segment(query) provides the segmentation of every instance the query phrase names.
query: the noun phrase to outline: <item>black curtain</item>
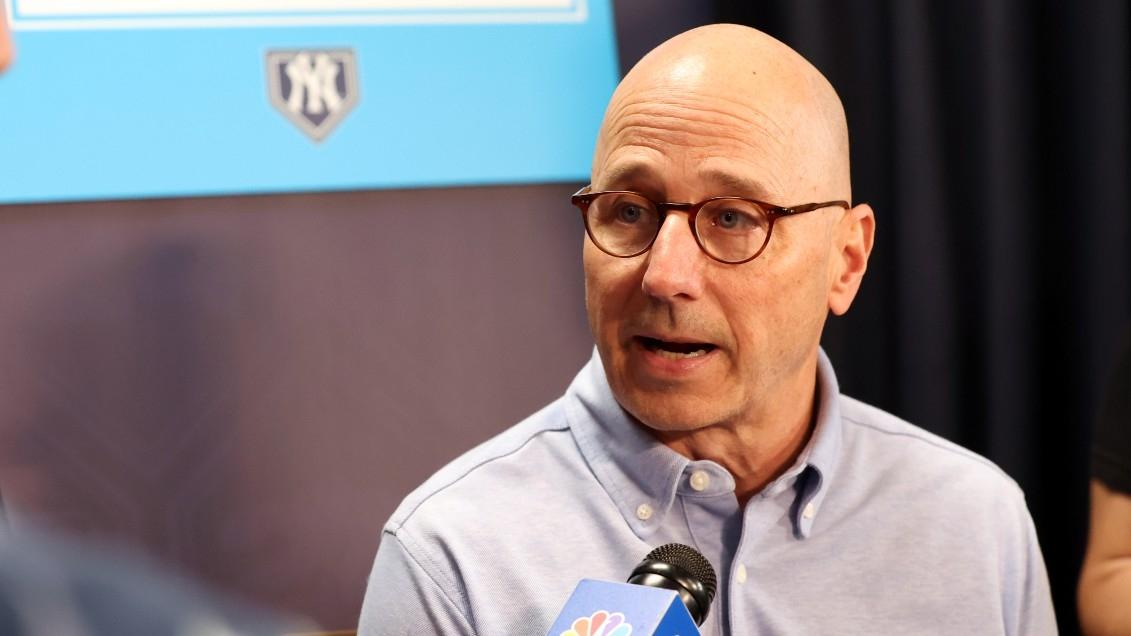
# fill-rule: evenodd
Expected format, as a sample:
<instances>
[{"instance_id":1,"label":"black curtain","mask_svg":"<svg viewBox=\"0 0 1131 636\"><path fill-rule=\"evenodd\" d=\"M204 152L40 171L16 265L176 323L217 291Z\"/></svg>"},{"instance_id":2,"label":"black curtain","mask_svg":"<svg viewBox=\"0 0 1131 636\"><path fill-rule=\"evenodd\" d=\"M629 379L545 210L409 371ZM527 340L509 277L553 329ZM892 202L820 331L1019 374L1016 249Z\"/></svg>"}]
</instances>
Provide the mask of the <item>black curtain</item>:
<instances>
[{"instance_id":1,"label":"black curtain","mask_svg":"<svg viewBox=\"0 0 1131 636\"><path fill-rule=\"evenodd\" d=\"M827 75L844 100L850 126L855 200L871 202L878 218L877 246L861 295L847 317L832 320L824 341L845 390L991 458L1019 482L1026 493L1046 558L1062 633L1077 633L1075 586L1086 538L1088 455L1092 424L1121 329L1131 316L1131 216L1129 212L1129 88L1131 57L1129 10L1124 0L1057 2L991 0L717 1L715 19L752 25L792 45Z\"/></svg>"}]
</instances>

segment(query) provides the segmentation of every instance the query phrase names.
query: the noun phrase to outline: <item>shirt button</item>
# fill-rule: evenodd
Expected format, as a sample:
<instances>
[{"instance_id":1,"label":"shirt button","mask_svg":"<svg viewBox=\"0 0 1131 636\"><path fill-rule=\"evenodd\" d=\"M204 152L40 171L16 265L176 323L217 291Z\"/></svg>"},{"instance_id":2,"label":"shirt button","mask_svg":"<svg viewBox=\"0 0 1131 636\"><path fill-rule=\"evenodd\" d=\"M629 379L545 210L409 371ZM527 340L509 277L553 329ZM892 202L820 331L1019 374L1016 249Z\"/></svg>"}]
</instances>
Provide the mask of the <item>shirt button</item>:
<instances>
[{"instance_id":1,"label":"shirt button","mask_svg":"<svg viewBox=\"0 0 1131 636\"><path fill-rule=\"evenodd\" d=\"M739 564L736 574L736 581L740 584L744 584L747 579L747 572L745 567L743 564Z\"/></svg>"},{"instance_id":2,"label":"shirt button","mask_svg":"<svg viewBox=\"0 0 1131 636\"><path fill-rule=\"evenodd\" d=\"M636 515L639 519L643 521L647 521L652 516L653 512L652 507L646 503L641 503L636 510Z\"/></svg>"},{"instance_id":3,"label":"shirt button","mask_svg":"<svg viewBox=\"0 0 1131 636\"><path fill-rule=\"evenodd\" d=\"M700 470L696 470L690 477L690 486L696 491L703 491L710 485L710 476L706 471Z\"/></svg>"},{"instance_id":4,"label":"shirt button","mask_svg":"<svg viewBox=\"0 0 1131 636\"><path fill-rule=\"evenodd\" d=\"M815 507L812 502L806 504L802 514L805 519L812 519L815 513Z\"/></svg>"}]
</instances>

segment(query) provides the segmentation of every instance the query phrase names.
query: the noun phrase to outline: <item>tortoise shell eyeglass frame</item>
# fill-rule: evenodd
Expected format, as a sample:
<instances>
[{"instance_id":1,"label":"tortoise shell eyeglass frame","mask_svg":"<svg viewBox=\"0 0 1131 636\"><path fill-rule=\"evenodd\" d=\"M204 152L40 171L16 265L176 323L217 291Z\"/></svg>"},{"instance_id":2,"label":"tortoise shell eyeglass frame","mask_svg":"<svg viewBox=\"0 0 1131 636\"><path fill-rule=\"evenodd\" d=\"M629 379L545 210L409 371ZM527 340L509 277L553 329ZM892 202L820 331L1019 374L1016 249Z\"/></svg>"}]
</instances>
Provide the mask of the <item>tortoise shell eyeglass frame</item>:
<instances>
[{"instance_id":1,"label":"tortoise shell eyeglass frame","mask_svg":"<svg viewBox=\"0 0 1131 636\"><path fill-rule=\"evenodd\" d=\"M580 210L587 234L595 246L611 256L622 258L631 258L647 252L652 246L668 212L673 210L687 212L690 229L701 250L714 260L729 264L742 264L755 259L764 251L770 240L774 224L779 218L791 216L827 207L838 206L848 210L852 207L847 201L841 200L802 204L793 206L779 206L754 199L730 196L712 197L696 203L682 202L658 202L640 193L631 191L589 191L592 185L587 185L571 196L571 203ZM753 204L766 214L767 220L766 236L761 246L749 257L733 261L723 259L711 253L704 244L696 228L696 217L703 206L714 202L727 200L740 201ZM659 217L655 233L644 247L630 254L621 254L610 251L595 238L589 222L589 210L592 203L602 195L631 195L649 202L655 207Z\"/></svg>"}]
</instances>

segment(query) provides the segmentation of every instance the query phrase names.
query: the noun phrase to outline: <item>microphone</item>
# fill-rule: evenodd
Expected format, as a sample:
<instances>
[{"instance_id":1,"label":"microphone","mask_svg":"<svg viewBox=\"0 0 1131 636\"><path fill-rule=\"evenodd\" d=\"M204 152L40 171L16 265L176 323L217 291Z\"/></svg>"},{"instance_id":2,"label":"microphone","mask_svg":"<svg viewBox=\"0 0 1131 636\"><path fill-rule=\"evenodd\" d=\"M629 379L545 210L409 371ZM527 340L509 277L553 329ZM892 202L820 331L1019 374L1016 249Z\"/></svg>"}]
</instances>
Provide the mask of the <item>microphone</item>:
<instances>
[{"instance_id":1,"label":"microphone","mask_svg":"<svg viewBox=\"0 0 1131 636\"><path fill-rule=\"evenodd\" d=\"M714 570L709 562L702 554L686 545L677 543L670 543L659 547L649 552L631 574L627 583L672 590L678 593L682 602L697 625L701 625L705 619L716 591L717 584Z\"/></svg>"},{"instance_id":2,"label":"microphone","mask_svg":"<svg viewBox=\"0 0 1131 636\"><path fill-rule=\"evenodd\" d=\"M689 546L672 542L654 549L633 569L627 584L584 579L577 586L546 636L685 636L696 636L700 633L697 627L705 620L717 588L716 576L713 568L704 556Z\"/></svg>"}]
</instances>

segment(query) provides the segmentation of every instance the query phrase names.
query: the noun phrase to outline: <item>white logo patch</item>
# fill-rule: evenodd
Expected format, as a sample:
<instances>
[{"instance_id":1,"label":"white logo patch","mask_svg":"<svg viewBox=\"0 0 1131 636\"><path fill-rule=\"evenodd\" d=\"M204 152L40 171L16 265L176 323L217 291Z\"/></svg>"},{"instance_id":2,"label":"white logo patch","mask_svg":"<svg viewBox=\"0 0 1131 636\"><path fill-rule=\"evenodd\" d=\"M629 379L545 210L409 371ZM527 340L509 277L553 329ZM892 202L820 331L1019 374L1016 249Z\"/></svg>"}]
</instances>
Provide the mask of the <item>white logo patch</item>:
<instances>
[{"instance_id":1,"label":"white logo patch","mask_svg":"<svg viewBox=\"0 0 1131 636\"><path fill-rule=\"evenodd\" d=\"M313 140L321 141L340 123L358 101L357 65L353 49L314 50L268 51L266 58L269 96L273 106Z\"/></svg>"}]
</instances>

